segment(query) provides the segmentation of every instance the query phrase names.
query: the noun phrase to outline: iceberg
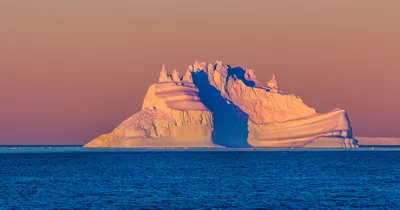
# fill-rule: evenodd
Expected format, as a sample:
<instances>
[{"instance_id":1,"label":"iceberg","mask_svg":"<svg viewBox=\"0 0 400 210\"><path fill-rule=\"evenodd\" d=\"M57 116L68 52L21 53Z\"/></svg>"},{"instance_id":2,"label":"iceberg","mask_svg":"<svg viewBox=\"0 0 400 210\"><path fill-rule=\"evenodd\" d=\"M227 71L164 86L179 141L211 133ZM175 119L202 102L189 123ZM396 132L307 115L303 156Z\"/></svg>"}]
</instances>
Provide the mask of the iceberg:
<instances>
[{"instance_id":1,"label":"iceberg","mask_svg":"<svg viewBox=\"0 0 400 210\"><path fill-rule=\"evenodd\" d=\"M351 126L346 112L341 109L335 109L327 113L320 113L305 104L300 97L285 93L279 89L275 74L265 85L256 79L255 70L229 66L221 61L213 63L197 62L189 66L184 76L180 76L179 72L175 70L170 75L163 64L158 82L150 86L145 97L141 110L123 122L109 134L104 134L84 145L84 147L258 147L289 148L294 147L317 148L358 148L357 140L353 138Z\"/></svg>"}]
</instances>

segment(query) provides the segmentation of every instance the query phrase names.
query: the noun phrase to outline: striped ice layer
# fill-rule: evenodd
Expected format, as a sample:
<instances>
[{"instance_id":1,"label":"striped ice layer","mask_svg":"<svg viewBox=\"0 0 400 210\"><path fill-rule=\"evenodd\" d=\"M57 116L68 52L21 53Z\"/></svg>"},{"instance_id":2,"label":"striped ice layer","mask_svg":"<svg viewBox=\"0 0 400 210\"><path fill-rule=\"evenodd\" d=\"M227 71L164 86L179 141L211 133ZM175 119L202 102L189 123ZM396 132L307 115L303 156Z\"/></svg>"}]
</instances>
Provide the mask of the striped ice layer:
<instances>
[{"instance_id":1,"label":"striped ice layer","mask_svg":"<svg viewBox=\"0 0 400 210\"><path fill-rule=\"evenodd\" d=\"M311 147L315 146L319 147L340 148L352 148L357 147L351 142L347 143L346 139L350 137L351 139L351 128L345 110L335 110L328 113L314 115L303 119L290 121L281 123L275 123L263 125L251 126L249 136L249 143L256 147ZM313 139L317 139L319 137L337 137L335 138L323 138L313 144Z\"/></svg>"},{"instance_id":2,"label":"striped ice layer","mask_svg":"<svg viewBox=\"0 0 400 210\"><path fill-rule=\"evenodd\" d=\"M175 82L164 82L160 83L155 83L155 95L159 98L163 99L169 108L177 110L190 111L208 111L208 110L201 101L199 97L199 91L193 83Z\"/></svg>"}]
</instances>

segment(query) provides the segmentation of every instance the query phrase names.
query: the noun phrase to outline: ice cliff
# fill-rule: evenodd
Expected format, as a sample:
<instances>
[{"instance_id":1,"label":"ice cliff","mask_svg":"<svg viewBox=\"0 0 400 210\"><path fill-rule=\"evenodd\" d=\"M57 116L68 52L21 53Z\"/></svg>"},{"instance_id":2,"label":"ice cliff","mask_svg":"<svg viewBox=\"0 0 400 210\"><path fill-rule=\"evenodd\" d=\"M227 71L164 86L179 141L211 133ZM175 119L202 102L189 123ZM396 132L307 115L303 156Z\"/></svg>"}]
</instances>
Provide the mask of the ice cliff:
<instances>
[{"instance_id":1,"label":"ice cliff","mask_svg":"<svg viewBox=\"0 0 400 210\"><path fill-rule=\"evenodd\" d=\"M271 80L264 85L256 79L254 70L228 66L219 60L215 63L197 63L190 65L184 77L180 76L178 71L174 70L172 74L168 74L164 65L161 71L159 81L150 86L144 100L142 110L132 116L123 122L115 129L111 133L103 135L89 142L85 147L227 147L316 147L339 148L354 148L358 147L356 140L352 138L352 130L346 112L339 108L327 113L317 113L315 109L308 107L299 97L286 94L279 90L277 81L274 75Z\"/></svg>"}]
</instances>

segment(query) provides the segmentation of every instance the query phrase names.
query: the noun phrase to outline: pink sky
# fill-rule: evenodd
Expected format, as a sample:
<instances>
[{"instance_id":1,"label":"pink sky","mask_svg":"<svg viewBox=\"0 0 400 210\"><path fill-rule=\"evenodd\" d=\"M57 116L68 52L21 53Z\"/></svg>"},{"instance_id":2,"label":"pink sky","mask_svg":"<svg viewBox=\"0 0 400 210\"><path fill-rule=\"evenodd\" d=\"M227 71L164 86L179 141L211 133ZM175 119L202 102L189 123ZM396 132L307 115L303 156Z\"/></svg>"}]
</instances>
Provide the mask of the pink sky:
<instances>
[{"instance_id":1,"label":"pink sky","mask_svg":"<svg viewBox=\"0 0 400 210\"><path fill-rule=\"evenodd\" d=\"M399 122L400 118L400 1L351 0L326 1L314 0L292 1L287 0L271 1L211 0L193 1L182 0L158 1L129 1L81 0L59 1L49 0L29 1L1 0L0 8L0 144L84 144L100 134L109 132L123 120L139 110L148 86L157 80L161 65L165 64L170 71L176 68L182 73L196 60L210 62L222 60L233 65L255 69L258 79L266 83L274 72L283 91L301 96L306 103L320 111L327 111L339 107L347 110L356 136L400 136Z\"/></svg>"}]
</instances>

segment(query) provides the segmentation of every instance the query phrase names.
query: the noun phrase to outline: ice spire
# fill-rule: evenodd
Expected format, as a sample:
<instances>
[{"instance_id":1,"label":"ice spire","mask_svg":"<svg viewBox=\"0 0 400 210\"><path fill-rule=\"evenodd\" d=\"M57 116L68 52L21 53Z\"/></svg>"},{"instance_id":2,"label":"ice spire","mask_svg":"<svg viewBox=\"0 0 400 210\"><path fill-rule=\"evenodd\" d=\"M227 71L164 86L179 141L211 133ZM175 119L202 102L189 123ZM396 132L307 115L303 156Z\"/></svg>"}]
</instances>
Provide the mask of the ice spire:
<instances>
[{"instance_id":1,"label":"ice spire","mask_svg":"<svg viewBox=\"0 0 400 210\"><path fill-rule=\"evenodd\" d=\"M193 66L193 70L196 71L198 71L200 65L198 61L196 60Z\"/></svg>"},{"instance_id":2,"label":"ice spire","mask_svg":"<svg viewBox=\"0 0 400 210\"><path fill-rule=\"evenodd\" d=\"M193 83L192 73L192 69L190 68L189 68L183 78L183 80L184 82Z\"/></svg>"},{"instance_id":3,"label":"ice spire","mask_svg":"<svg viewBox=\"0 0 400 210\"><path fill-rule=\"evenodd\" d=\"M229 66L223 63L223 61L219 60L218 60L215 62L214 69L221 72L225 72L228 71Z\"/></svg>"},{"instance_id":4,"label":"ice spire","mask_svg":"<svg viewBox=\"0 0 400 210\"><path fill-rule=\"evenodd\" d=\"M170 79L168 79L167 71L165 65L162 65L162 69L160 73L159 82L166 82Z\"/></svg>"},{"instance_id":5,"label":"ice spire","mask_svg":"<svg viewBox=\"0 0 400 210\"><path fill-rule=\"evenodd\" d=\"M222 66L223 65L223 61L219 60L216 61L217 66Z\"/></svg>"},{"instance_id":6,"label":"ice spire","mask_svg":"<svg viewBox=\"0 0 400 210\"><path fill-rule=\"evenodd\" d=\"M172 74L172 80L175 82L181 82L181 80L179 72L176 70L174 70Z\"/></svg>"},{"instance_id":7,"label":"ice spire","mask_svg":"<svg viewBox=\"0 0 400 210\"><path fill-rule=\"evenodd\" d=\"M194 68L193 65L189 65L187 71L188 72L194 72Z\"/></svg>"},{"instance_id":8,"label":"ice spire","mask_svg":"<svg viewBox=\"0 0 400 210\"><path fill-rule=\"evenodd\" d=\"M248 80L254 81L258 80L256 78L255 71L252 69L245 69L245 79Z\"/></svg>"},{"instance_id":9,"label":"ice spire","mask_svg":"<svg viewBox=\"0 0 400 210\"><path fill-rule=\"evenodd\" d=\"M270 89L271 92L279 92L278 89L277 81L275 76L274 73L270 81L268 81L267 85Z\"/></svg>"}]
</instances>

